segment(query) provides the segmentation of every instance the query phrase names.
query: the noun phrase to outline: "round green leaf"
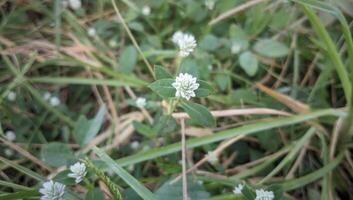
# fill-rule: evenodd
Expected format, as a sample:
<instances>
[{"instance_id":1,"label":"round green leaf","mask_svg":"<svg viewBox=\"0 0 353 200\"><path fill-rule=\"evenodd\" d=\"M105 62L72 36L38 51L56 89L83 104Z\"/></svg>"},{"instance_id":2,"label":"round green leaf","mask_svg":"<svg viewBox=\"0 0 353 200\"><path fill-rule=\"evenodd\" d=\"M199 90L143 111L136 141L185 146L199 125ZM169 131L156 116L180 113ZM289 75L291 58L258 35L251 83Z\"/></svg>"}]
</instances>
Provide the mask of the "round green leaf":
<instances>
[{"instance_id":1,"label":"round green leaf","mask_svg":"<svg viewBox=\"0 0 353 200\"><path fill-rule=\"evenodd\" d=\"M41 150L41 159L47 164L52 167L59 167L65 165L69 160L74 159L74 155L70 148L65 144L61 143L53 142L55 143L50 143L44 146Z\"/></svg>"},{"instance_id":2,"label":"round green leaf","mask_svg":"<svg viewBox=\"0 0 353 200\"><path fill-rule=\"evenodd\" d=\"M254 46L254 50L259 54L267 57L271 57L275 58L278 57L282 57L288 54L289 49L283 44L277 41L270 39L264 39L257 41L255 45Z\"/></svg>"},{"instance_id":3,"label":"round green leaf","mask_svg":"<svg viewBox=\"0 0 353 200\"><path fill-rule=\"evenodd\" d=\"M239 58L241 68L250 76L254 76L256 73L258 69L258 63L255 55L250 52L251 51L246 51L241 54Z\"/></svg>"}]
</instances>

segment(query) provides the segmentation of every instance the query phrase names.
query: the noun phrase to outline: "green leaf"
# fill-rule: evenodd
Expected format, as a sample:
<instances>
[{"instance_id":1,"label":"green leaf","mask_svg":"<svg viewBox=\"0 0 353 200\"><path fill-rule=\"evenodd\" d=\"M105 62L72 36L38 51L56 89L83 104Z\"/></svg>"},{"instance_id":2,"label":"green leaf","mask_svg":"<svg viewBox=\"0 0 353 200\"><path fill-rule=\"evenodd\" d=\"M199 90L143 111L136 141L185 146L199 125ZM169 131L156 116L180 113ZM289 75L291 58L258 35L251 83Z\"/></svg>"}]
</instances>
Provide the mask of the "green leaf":
<instances>
[{"instance_id":1,"label":"green leaf","mask_svg":"<svg viewBox=\"0 0 353 200\"><path fill-rule=\"evenodd\" d=\"M195 92L196 97L205 97L210 95L213 91L213 90L212 86L205 81L201 80L197 80L197 83L199 83L199 87Z\"/></svg>"},{"instance_id":2,"label":"green leaf","mask_svg":"<svg viewBox=\"0 0 353 200\"><path fill-rule=\"evenodd\" d=\"M215 76L215 81L220 89L222 90L220 91L224 91L229 87L231 80L228 74L224 73L220 73Z\"/></svg>"},{"instance_id":3,"label":"green leaf","mask_svg":"<svg viewBox=\"0 0 353 200\"><path fill-rule=\"evenodd\" d=\"M207 108L202 105L196 103L190 102L182 102L180 106L182 107L185 112L187 112L191 119L197 123L198 124L205 127L214 127L216 126L216 122L214 118L208 110Z\"/></svg>"},{"instance_id":4,"label":"green leaf","mask_svg":"<svg viewBox=\"0 0 353 200\"><path fill-rule=\"evenodd\" d=\"M155 200L156 198L154 194L150 191L142 184L127 172L113 160L104 152L95 146L93 150L101 159L101 160L105 162L111 170L112 170L119 176L132 188L139 194L139 196L145 200Z\"/></svg>"},{"instance_id":5,"label":"green leaf","mask_svg":"<svg viewBox=\"0 0 353 200\"><path fill-rule=\"evenodd\" d=\"M182 181L180 180L172 184L168 181L161 186L156 192L156 200L178 200L183 199L182 186ZM210 196L208 192L200 185L196 182L192 180L188 176L188 195L190 199L195 200L203 200L208 199L209 195Z\"/></svg>"},{"instance_id":6,"label":"green leaf","mask_svg":"<svg viewBox=\"0 0 353 200\"><path fill-rule=\"evenodd\" d=\"M155 65L154 67L154 71L156 80L162 79L166 79L173 78L173 76L163 67L159 65Z\"/></svg>"},{"instance_id":7,"label":"green leaf","mask_svg":"<svg viewBox=\"0 0 353 200\"><path fill-rule=\"evenodd\" d=\"M239 58L241 68L250 76L254 76L258 70L258 63L255 55L250 52L251 51L246 51L241 54Z\"/></svg>"},{"instance_id":8,"label":"green leaf","mask_svg":"<svg viewBox=\"0 0 353 200\"><path fill-rule=\"evenodd\" d=\"M211 34L210 34L208 35L204 38L201 41L199 45L200 48L206 51L213 51L217 49L218 47L219 49L220 43L217 37Z\"/></svg>"},{"instance_id":9,"label":"green leaf","mask_svg":"<svg viewBox=\"0 0 353 200\"><path fill-rule=\"evenodd\" d=\"M72 151L66 144L54 142L55 143L50 143L45 145L41 150L41 158L44 162L50 166L55 167L59 167L67 164L68 161L75 158L73 153Z\"/></svg>"},{"instance_id":10,"label":"green leaf","mask_svg":"<svg viewBox=\"0 0 353 200\"><path fill-rule=\"evenodd\" d=\"M74 131L74 137L77 143L81 145L82 146L86 145L92 139L97 135L102 125L104 120L104 116L106 112L106 108L105 105L102 105L94 118L95 119L87 120L85 116L80 116L78 120L75 124Z\"/></svg>"},{"instance_id":11,"label":"green leaf","mask_svg":"<svg viewBox=\"0 0 353 200\"><path fill-rule=\"evenodd\" d=\"M95 189L91 190L86 194L85 199L86 200L101 200L105 199L104 195L100 189L98 188L93 188Z\"/></svg>"},{"instance_id":12,"label":"green leaf","mask_svg":"<svg viewBox=\"0 0 353 200\"><path fill-rule=\"evenodd\" d=\"M157 132L156 134L155 130L148 126L142 123L137 121L133 121L133 126L136 130L136 131L145 136L148 138L152 139L156 137L157 136Z\"/></svg>"},{"instance_id":13,"label":"green leaf","mask_svg":"<svg viewBox=\"0 0 353 200\"><path fill-rule=\"evenodd\" d=\"M274 200L282 200L283 198L283 189L281 185L279 184L275 184L271 185L265 188L267 189L264 190L271 191L274 193L274 198L275 196Z\"/></svg>"},{"instance_id":14,"label":"green leaf","mask_svg":"<svg viewBox=\"0 0 353 200\"><path fill-rule=\"evenodd\" d=\"M242 194L243 194L246 200L254 200L256 198L256 194L254 190L250 185L246 184L245 183L243 190L242 189Z\"/></svg>"},{"instance_id":15,"label":"green leaf","mask_svg":"<svg viewBox=\"0 0 353 200\"><path fill-rule=\"evenodd\" d=\"M126 47L123 51L120 57L119 64L119 70L126 73L131 73L133 70L137 62L137 52L134 46L130 45L131 46Z\"/></svg>"},{"instance_id":16,"label":"green leaf","mask_svg":"<svg viewBox=\"0 0 353 200\"><path fill-rule=\"evenodd\" d=\"M285 45L275 40L269 39L264 39L257 41L254 46L254 50L259 54L263 56L276 58L277 57L282 57L287 55L289 50Z\"/></svg>"},{"instance_id":17,"label":"green leaf","mask_svg":"<svg viewBox=\"0 0 353 200\"><path fill-rule=\"evenodd\" d=\"M337 110L329 109L319 110L311 112L304 114L297 115L289 117L277 117L270 119L265 122L260 122L226 130L218 132L214 134L198 138L193 138L186 141L188 148L193 148L198 147L228 139L237 136L241 134L246 135L251 135L261 131L268 130L280 127L284 127L295 124L300 123L320 117L327 116L345 116L345 114ZM144 161L149 160L174 153L181 151L181 146L180 141L166 146L152 149L139 153L119 159L118 161L122 166L126 166Z\"/></svg>"},{"instance_id":18,"label":"green leaf","mask_svg":"<svg viewBox=\"0 0 353 200\"><path fill-rule=\"evenodd\" d=\"M156 80L156 81L149 85L149 88L155 92L159 95L164 98L175 97L176 90L172 85L174 81L174 79L159 79L161 80Z\"/></svg>"}]
</instances>

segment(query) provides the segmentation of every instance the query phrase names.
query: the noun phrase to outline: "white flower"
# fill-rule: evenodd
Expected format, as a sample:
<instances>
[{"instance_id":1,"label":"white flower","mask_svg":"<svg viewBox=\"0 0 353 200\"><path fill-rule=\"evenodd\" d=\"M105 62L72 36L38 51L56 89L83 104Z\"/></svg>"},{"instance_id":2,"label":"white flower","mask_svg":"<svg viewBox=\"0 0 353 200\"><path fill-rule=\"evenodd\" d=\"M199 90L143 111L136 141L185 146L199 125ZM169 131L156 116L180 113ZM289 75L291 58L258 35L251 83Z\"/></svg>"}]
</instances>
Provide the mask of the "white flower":
<instances>
[{"instance_id":1,"label":"white flower","mask_svg":"<svg viewBox=\"0 0 353 200\"><path fill-rule=\"evenodd\" d=\"M92 27L90 27L87 32L90 37L95 37L96 35L96 29Z\"/></svg>"},{"instance_id":2,"label":"white flower","mask_svg":"<svg viewBox=\"0 0 353 200\"><path fill-rule=\"evenodd\" d=\"M138 141L133 141L130 145L132 149L136 150L137 149L139 148L140 144Z\"/></svg>"},{"instance_id":3,"label":"white flower","mask_svg":"<svg viewBox=\"0 0 353 200\"><path fill-rule=\"evenodd\" d=\"M60 103L60 99L59 98L54 96L55 97L51 97L49 100L49 103L53 106L58 106Z\"/></svg>"},{"instance_id":4,"label":"white flower","mask_svg":"<svg viewBox=\"0 0 353 200\"><path fill-rule=\"evenodd\" d=\"M15 101L17 94L15 92L11 91L10 91L7 96L7 99L10 101Z\"/></svg>"},{"instance_id":5,"label":"white flower","mask_svg":"<svg viewBox=\"0 0 353 200\"><path fill-rule=\"evenodd\" d=\"M62 184L57 182L54 182L51 180L44 183L43 183L42 187L39 191L42 195L40 199L41 200L62 200L65 198L63 198L65 191L65 185Z\"/></svg>"},{"instance_id":6,"label":"white flower","mask_svg":"<svg viewBox=\"0 0 353 200\"><path fill-rule=\"evenodd\" d=\"M71 9L76 10L80 8L81 8L82 5L81 0L69 0L69 5Z\"/></svg>"},{"instance_id":7,"label":"white flower","mask_svg":"<svg viewBox=\"0 0 353 200\"><path fill-rule=\"evenodd\" d=\"M271 191L266 191L262 189L258 190L256 190L256 196L255 200L273 200L274 198L274 193Z\"/></svg>"},{"instance_id":8,"label":"white flower","mask_svg":"<svg viewBox=\"0 0 353 200\"><path fill-rule=\"evenodd\" d=\"M184 57L188 56L191 52L193 52L197 44L196 45L196 41L193 35L189 34L185 34L179 39L178 44L180 50L179 53L180 56Z\"/></svg>"},{"instance_id":9,"label":"white flower","mask_svg":"<svg viewBox=\"0 0 353 200\"><path fill-rule=\"evenodd\" d=\"M214 164L218 162L218 160L217 155L213 152L209 151L207 154L207 158L208 162L211 162L209 163Z\"/></svg>"},{"instance_id":10,"label":"white flower","mask_svg":"<svg viewBox=\"0 0 353 200\"><path fill-rule=\"evenodd\" d=\"M14 151L12 149L8 149L8 148L4 150L5 155L8 157L10 157L14 155Z\"/></svg>"},{"instance_id":11,"label":"white flower","mask_svg":"<svg viewBox=\"0 0 353 200\"><path fill-rule=\"evenodd\" d=\"M176 90L176 92L175 96L184 98L188 100L192 97L195 97L195 93L194 91L199 88L199 83L197 83L197 78L187 73L183 74L184 73L180 73L178 77L176 77L176 79L174 83L172 85Z\"/></svg>"},{"instance_id":12,"label":"white flower","mask_svg":"<svg viewBox=\"0 0 353 200\"><path fill-rule=\"evenodd\" d=\"M213 10L216 2L216 0L205 0L205 5L209 10Z\"/></svg>"},{"instance_id":13,"label":"white flower","mask_svg":"<svg viewBox=\"0 0 353 200\"><path fill-rule=\"evenodd\" d=\"M241 194L244 186L243 184L238 184L238 186L234 187L233 193L236 194Z\"/></svg>"},{"instance_id":14,"label":"white flower","mask_svg":"<svg viewBox=\"0 0 353 200\"><path fill-rule=\"evenodd\" d=\"M146 99L141 97L140 97L138 98L137 98L135 102L137 107L142 108L144 108L145 107L147 103L146 104Z\"/></svg>"},{"instance_id":15,"label":"white flower","mask_svg":"<svg viewBox=\"0 0 353 200\"><path fill-rule=\"evenodd\" d=\"M68 174L69 177L74 178L76 183L80 183L83 179L87 173L85 164L80 162L79 162L75 163L76 164L70 166L70 171L72 172Z\"/></svg>"},{"instance_id":16,"label":"white flower","mask_svg":"<svg viewBox=\"0 0 353 200\"><path fill-rule=\"evenodd\" d=\"M149 6L145 5L142 9L142 14L146 16L150 15L151 12L151 8Z\"/></svg>"},{"instance_id":17,"label":"white flower","mask_svg":"<svg viewBox=\"0 0 353 200\"><path fill-rule=\"evenodd\" d=\"M51 93L49 92L45 92L43 95L43 99L47 101L50 99L51 95Z\"/></svg>"},{"instance_id":18,"label":"white flower","mask_svg":"<svg viewBox=\"0 0 353 200\"><path fill-rule=\"evenodd\" d=\"M14 141L16 139L16 135L13 131L9 130L10 131L6 131L5 135L6 139L10 141Z\"/></svg>"},{"instance_id":19,"label":"white flower","mask_svg":"<svg viewBox=\"0 0 353 200\"><path fill-rule=\"evenodd\" d=\"M178 45L178 41L183 37L184 33L180 31L178 31L174 33L172 37L172 42L177 45Z\"/></svg>"}]
</instances>

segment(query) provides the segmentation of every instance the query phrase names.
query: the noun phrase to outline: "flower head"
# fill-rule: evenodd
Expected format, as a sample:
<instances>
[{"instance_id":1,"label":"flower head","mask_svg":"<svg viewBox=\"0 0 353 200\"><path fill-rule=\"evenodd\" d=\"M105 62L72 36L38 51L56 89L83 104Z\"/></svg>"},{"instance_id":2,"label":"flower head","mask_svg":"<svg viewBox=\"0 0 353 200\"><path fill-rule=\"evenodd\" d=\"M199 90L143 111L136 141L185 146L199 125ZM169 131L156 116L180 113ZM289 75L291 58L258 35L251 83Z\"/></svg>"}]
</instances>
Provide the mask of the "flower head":
<instances>
[{"instance_id":1,"label":"flower head","mask_svg":"<svg viewBox=\"0 0 353 200\"><path fill-rule=\"evenodd\" d=\"M262 189L258 190L256 190L256 196L255 200L273 200L274 198L274 193L271 191L266 191Z\"/></svg>"},{"instance_id":2,"label":"flower head","mask_svg":"<svg viewBox=\"0 0 353 200\"><path fill-rule=\"evenodd\" d=\"M138 98L137 98L135 102L137 107L142 108L144 108L145 107L147 103L146 104L146 99L141 97L140 97Z\"/></svg>"},{"instance_id":3,"label":"flower head","mask_svg":"<svg viewBox=\"0 0 353 200\"><path fill-rule=\"evenodd\" d=\"M193 52L197 45L194 36L190 34L178 31L173 34L172 39L173 42L178 45L179 49L179 55L183 57L189 56L188 55L192 52Z\"/></svg>"},{"instance_id":4,"label":"flower head","mask_svg":"<svg viewBox=\"0 0 353 200\"><path fill-rule=\"evenodd\" d=\"M174 33L172 37L172 42L177 45L178 45L178 41L183 37L184 33L180 31L178 31Z\"/></svg>"},{"instance_id":5,"label":"flower head","mask_svg":"<svg viewBox=\"0 0 353 200\"><path fill-rule=\"evenodd\" d=\"M199 83L197 83L197 78L187 73L183 74L184 73L180 73L178 77L176 77L176 79L174 83L172 85L176 90L176 92L175 96L184 98L188 100L192 97L195 97L195 93L194 91L199 88Z\"/></svg>"},{"instance_id":6,"label":"flower head","mask_svg":"<svg viewBox=\"0 0 353 200\"><path fill-rule=\"evenodd\" d=\"M62 184L57 182L54 182L51 180L44 183L43 183L42 187L39 191L42 195L40 199L41 200L62 200L65 198L63 198L65 191L65 185Z\"/></svg>"},{"instance_id":7,"label":"flower head","mask_svg":"<svg viewBox=\"0 0 353 200\"><path fill-rule=\"evenodd\" d=\"M7 96L7 99L10 101L15 101L17 94L15 92L11 91L10 91Z\"/></svg>"},{"instance_id":8,"label":"flower head","mask_svg":"<svg viewBox=\"0 0 353 200\"><path fill-rule=\"evenodd\" d=\"M216 154L214 152L210 151L207 153L207 157L208 163L209 161L212 165L213 164L218 162L218 158Z\"/></svg>"},{"instance_id":9,"label":"flower head","mask_svg":"<svg viewBox=\"0 0 353 200\"><path fill-rule=\"evenodd\" d=\"M145 5L142 9L142 14L146 16L150 15L151 12L151 8L149 6Z\"/></svg>"},{"instance_id":10,"label":"flower head","mask_svg":"<svg viewBox=\"0 0 353 200\"><path fill-rule=\"evenodd\" d=\"M243 184L239 184L235 187L234 188L233 193L236 194L241 194L244 186Z\"/></svg>"},{"instance_id":11,"label":"flower head","mask_svg":"<svg viewBox=\"0 0 353 200\"><path fill-rule=\"evenodd\" d=\"M13 131L9 130L10 131L6 131L5 135L6 139L10 141L14 141L16 139L16 135Z\"/></svg>"},{"instance_id":12,"label":"flower head","mask_svg":"<svg viewBox=\"0 0 353 200\"><path fill-rule=\"evenodd\" d=\"M69 5L71 9L76 10L80 8L81 8L82 5L81 0L69 0Z\"/></svg>"},{"instance_id":13,"label":"flower head","mask_svg":"<svg viewBox=\"0 0 353 200\"><path fill-rule=\"evenodd\" d=\"M80 183L83 179L87 173L85 164L80 162L79 162L75 163L76 164L70 166L70 171L72 172L67 175L70 177L75 178L75 182L78 183Z\"/></svg>"}]
</instances>

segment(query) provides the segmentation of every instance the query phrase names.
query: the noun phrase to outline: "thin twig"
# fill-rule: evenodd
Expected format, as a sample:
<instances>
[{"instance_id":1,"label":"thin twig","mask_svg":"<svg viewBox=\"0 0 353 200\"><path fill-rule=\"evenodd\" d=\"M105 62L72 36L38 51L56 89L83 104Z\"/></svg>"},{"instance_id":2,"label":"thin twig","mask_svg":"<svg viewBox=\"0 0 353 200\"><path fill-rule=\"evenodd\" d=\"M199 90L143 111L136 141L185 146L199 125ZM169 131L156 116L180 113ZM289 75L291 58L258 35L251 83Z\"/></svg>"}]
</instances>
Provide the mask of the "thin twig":
<instances>
[{"instance_id":1,"label":"thin twig","mask_svg":"<svg viewBox=\"0 0 353 200\"><path fill-rule=\"evenodd\" d=\"M185 132L185 120L183 119L181 119L181 133L182 154L182 173L183 191L183 200L188 200L187 188L187 184L186 167L186 149Z\"/></svg>"},{"instance_id":2,"label":"thin twig","mask_svg":"<svg viewBox=\"0 0 353 200\"><path fill-rule=\"evenodd\" d=\"M115 11L126 32L127 32L133 44L138 51L142 58L144 62L148 68L150 72L154 79L154 72L152 67L144 55L135 39L129 28L125 22L125 21L122 16L115 2L115 0L112 0L112 3Z\"/></svg>"},{"instance_id":3,"label":"thin twig","mask_svg":"<svg viewBox=\"0 0 353 200\"><path fill-rule=\"evenodd\" d=\"M214 25L219 22L236 14L237 13L247 9L248 8L264 1L267 1L265 0L254 0L250 1L247 1L247 2L236 7L220 15L214 19L210 21L208 25L210 26Z\"/></svg>"},{"instance_id":4,"label":"thin twig","mask_svg":"<svg viewBox=\"0 0 353 200\"><path fill-rule=\"evenodd\" d=\"M253 114L260 115L268 115L266 114L275 115L279 115L288 116L292 115L290 113L278 110L265 108L246 108L242 109L237 109L221 110L211 111L211 114L215 117L225 117L241 115L249 115ZM172 116L177 119L185 118L189 118L190 117L186 114L188 113L180 112L182 113L173 113Z\"/></svg>"}]
</instances>

